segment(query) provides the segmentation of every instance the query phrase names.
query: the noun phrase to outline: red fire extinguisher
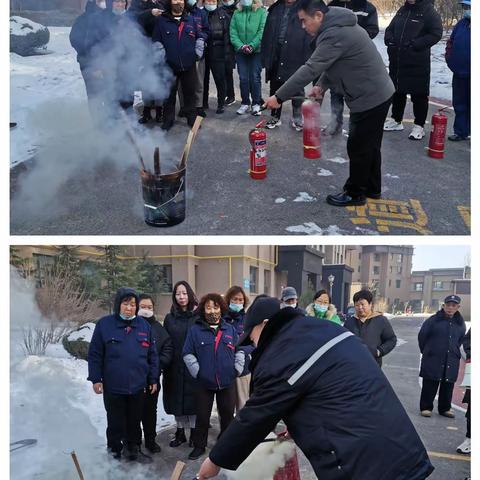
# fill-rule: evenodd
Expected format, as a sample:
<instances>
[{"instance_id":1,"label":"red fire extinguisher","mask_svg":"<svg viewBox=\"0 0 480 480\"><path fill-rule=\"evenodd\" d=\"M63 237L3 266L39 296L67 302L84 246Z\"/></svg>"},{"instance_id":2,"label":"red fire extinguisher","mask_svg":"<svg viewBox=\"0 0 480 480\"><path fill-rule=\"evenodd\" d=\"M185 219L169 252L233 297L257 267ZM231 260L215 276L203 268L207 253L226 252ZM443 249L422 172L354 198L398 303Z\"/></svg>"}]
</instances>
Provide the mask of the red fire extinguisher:
<instances>
[{"instance_id":1,"label":"red fire extinguisher","mask_svg":"<svg viewBox=\"0 0 480 480\"><path fill-rule=\"evenodd\" d=\"M320 127L319 123L320 117L320 105L318 102L310 100L305 100L302 104L302 112L304 124L303 129L304 158L311 159L317 159L321 158L320 141Z\"/></svg>"},{"instance_id":2,"label":"red fire extinguisher","mask_svg":"<svg viewBox=\"0 0 480 480\"><path fill-rule=\"evenodd\" d=\"M300 475L299 464L296 450L295 448L292 457L287 460L284 466L279 468L276 472L274 476L273 480L300 480ZM277 435L278 440L283 441L288 440L288 433L289 432L285 431L278 434Z\"/></svg>"},{"instance_id":3,"label":"red fire extinguisher","mask_svg":"<svg viewBox=\"0 0 480 480\"><path fill-rule=\"evenodd\" d=\"M431 158L440 159L444 158L444 151L446 134L447 124L447 117L444 113L445 108L440 110L432 116L432 128L429 141L428 154Z\"/></svg>"},{"instance_id":4,"label":"red fire extinguisher","mask_svg":"<svg viewBox=\"0 0 480 480\"><path fill-rule=\"evenodd\" d=\"M260 121L249 133L249 140L251 145L250 156L250 167L249 172L252 179L260 180L266 178L267 166L267 151L266 153L267 137L266 133L263 129L266 121Z\"/></svg>"}]
</instances>

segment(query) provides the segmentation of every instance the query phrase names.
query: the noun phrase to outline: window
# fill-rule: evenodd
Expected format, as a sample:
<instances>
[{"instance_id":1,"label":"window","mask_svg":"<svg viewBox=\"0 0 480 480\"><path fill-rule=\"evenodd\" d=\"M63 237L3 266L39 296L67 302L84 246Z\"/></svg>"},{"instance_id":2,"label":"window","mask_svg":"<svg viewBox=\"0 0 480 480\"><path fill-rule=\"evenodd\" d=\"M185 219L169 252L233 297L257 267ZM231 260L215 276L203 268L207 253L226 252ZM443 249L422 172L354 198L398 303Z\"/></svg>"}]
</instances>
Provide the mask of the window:
<instances>
[{"instance_id":1,"label":"window","mask_svg":"<svg viewBox=\"0 0 480 480\"><path fill-rule=\"evenodd\" d=\"M264 293L269 295L270 294L270 290L271 274L270 270L264 270L264 290L263 288Z\"/></svg>"},{"instance_id":2,"label":"window","mask_svg":"<svg viewBox=\"0 0 480 480\"><path fill-rule=\"evenodd\" d=\"M393 266L390 266L389 268L389 272L392 273L393 273Z\"/></svg>"},{"instance_id":3,"label":"window","mask_svg":"<svg viewBox=\"0 0 480 480\"><path fill-rule=\"evenodd\" d=\"M250 266L250 292L253 293L257 293L257 290L258 268L253 266Z\"/></svg>"},{"instance_id":4,"label":"window","mask_svg":"<svg viewBox=\"0 0 480 480\"><path fill-rule=\"evenodd\" d=\"M169 264L165 265L156 265L156 275L154 288L156 293L171 293L173 288L172 279L172 265Z\"/></svg>"},{"instance_id":5,"label":"window","mask_svg":"<svg viewBox=\"0 0 480 480\"><path fill-rule=\"evenodd\" d=\"M434 284L433 289L436 290L442 290L444 288L443 285L443 281L435 281Z\"/></svg>"},{"instance_id":6,"label":"window","mask_svg":"<svg viewBox=\"0 0 480 480\"><path fill-rule=\"evenodd\" d=\"M398 254L397 259L397 263L402 263L403 261L403 254Z\"/></svg>"},{"instance_id":7,"label":"window","mask_svg":"<svg viewBox=\"0 0 480 480\"><path fill-rule=\"evenodd\" d=\"M401 288L401 280L396 280L396 288Z\"/></svg>"},{"instance_id":8,"label":"window","mask_svg":"<svg viewBox=\"0 0 480 480\"><path fill-rule=\"evenodd\" d=\"M379 262L381 258L379 253L375 253L374 256L374 260L375 262Z\"/></svg>"},{"instance_id":9,"label":"window","mask_svg":"<svg viewBox=\"0 0 480 480\"><path fill-rule=\"evenodd\" d=\"M361 269L360 265L359 267L358 265L358 271L357 269L358 273L360 273Z\"/></svg>"},{"instance_id":10,"label":"window","mask_svg":"<svg viewBox=\"0 0 480 480\"><path fill-rule=\"evenodd\" d=\"M358 259L360 260L362 255L360 251L358 254Z\"/></svg>"},{"instance_id":11,"label":"window","mask_svg":"<svg viewBox=\"0 0 480 480\"><path fill-rule=\"evenodd\" d=\"M389 279L389 287L391 287L391 279ZM387 301L387 303L388 303L388 302Z\"/></svg>"},{"instance_id":12,"label":"window","mask_svg":"<svg viewBox=\"0 0 480 480\"><path fill-rule=\"evenodd\" d=\"M461 283L457 283L455 293L459 295L470 295L471 293L471 286L470 282L459 282Z\"/></svg>"},{"instance_id":13,"label":"window","mask_svg":"<svg viewBox=\"0 0 480 480\"><path fill-rule=\"evenodd\" d=\"M309 290L316 291L317 289L317 275L314 273L307 273L307 287Z\"/></svg>"},{"instance_id":14,"label":"window","mask_svg":"<svg viewBox=\"0 0 480 480\"><path fill-rule=\"evenodd\" d=\"M397 273L400 274L402 273L402 266L398 266L397 269Z\"/></svg>"},{"instance_id":15,"label":"window","mask_svg":"<svg viewBox=\"0 0 480 480\"><path fill-rule=\"evenodd\" d=\"M417 292L422 292L423 290L423 283L417 282L418 283L414 283L413 290Z\"/></svg>"},{"instance_id":16,"label":"window","mask_svg":"<svg viewBox=\"0 0 480 480\"><path fill-rule=\"evenodd\" d=\"M374 266L373 269L373 274L375 275L379 275L380 271L380 267L378 266Z\"/></svg>"}]
</instances>

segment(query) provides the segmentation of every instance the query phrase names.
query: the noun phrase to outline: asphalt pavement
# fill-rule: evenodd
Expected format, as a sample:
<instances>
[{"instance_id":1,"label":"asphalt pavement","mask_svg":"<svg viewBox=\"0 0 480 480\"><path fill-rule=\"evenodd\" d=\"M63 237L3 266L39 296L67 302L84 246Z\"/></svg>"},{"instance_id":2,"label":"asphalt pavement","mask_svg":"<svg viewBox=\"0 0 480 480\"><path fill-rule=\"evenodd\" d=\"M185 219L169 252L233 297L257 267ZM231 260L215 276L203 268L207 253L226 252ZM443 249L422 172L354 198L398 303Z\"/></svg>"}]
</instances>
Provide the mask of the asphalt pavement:
<instances>
[{"instance_id":1,"label":"asphalt pavement","mask_svg":"<svg viewBox=\"0 0 480 480\"><path fill-rule=\"evenodd\" d=\"M166 228L149 227L143 220L143 205L139 172L134 159L130 167L117 166L114 160L94 162L94 168L84 168L80 164L74 174L63 167L71 160L62 149L56 162L59 168L45 167L35 159L11 170L11 235L276 235L305 234L328 235L334 234L373 235L470 235L470 142L447 143L444 160L435 160L427 157L428 136L419 142L408 140L408 133L412 124L411 103L407 104L405 132L385 132L383 146L383 199L369 201L366 207L338 208L325 204L326 194L340 192L348 174L345 132L335 137L322 137L322 158L318 160L303 159L303 135L290 127L291 108L288 103L284 108L281 127L267 131L268 168L266 180L252 180L249 175L249 150L248 133L263 117L236 115L238 101L219 116L210 108L192 150L187 169L187 209L185 221L177 226ZM165 138L178 158L188 133L185 120L180 118ZM321 125L329 121L329 96L322 107ZM22 190L28 189L31 205L24 202ZM428 119L438 109L438 105L431 104ZM344 128L348 130L348 110L346 110ZM455 117L449 112L449 131ZM152 132L161 136L159 126L155 125ZM35 181L26 182L29 173ZM215 100L210 97L210 105L214 106Z\"/></svg>"}]
</instances>

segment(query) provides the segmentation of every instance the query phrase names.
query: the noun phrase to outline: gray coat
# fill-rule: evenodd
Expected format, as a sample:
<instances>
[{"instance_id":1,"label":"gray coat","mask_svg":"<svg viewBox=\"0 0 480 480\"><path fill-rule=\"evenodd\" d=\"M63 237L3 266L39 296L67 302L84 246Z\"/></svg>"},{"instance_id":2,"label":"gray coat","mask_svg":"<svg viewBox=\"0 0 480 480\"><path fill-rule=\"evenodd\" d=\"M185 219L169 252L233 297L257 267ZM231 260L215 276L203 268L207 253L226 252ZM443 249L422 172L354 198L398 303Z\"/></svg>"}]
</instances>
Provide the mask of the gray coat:
<instances>
[{"instance_id":1,"label":"gray coat","mask_svg":"<svg viewBox=\"0 0 480 480\"><path fill-rule=\"evenodd\" d=\"M357 24L356 16L352 11L338 7L330 7L325 17L316 39L316 49L309 59L276 93L277 98L284 101L290 98L311 82L320 77L317 84L325 88L332 88L336 92L343 95L350 110L354 113L369 110L387 101L393 94L395 90L381 57L375 46L364 29Z\"/></svg>"}]
</instances>

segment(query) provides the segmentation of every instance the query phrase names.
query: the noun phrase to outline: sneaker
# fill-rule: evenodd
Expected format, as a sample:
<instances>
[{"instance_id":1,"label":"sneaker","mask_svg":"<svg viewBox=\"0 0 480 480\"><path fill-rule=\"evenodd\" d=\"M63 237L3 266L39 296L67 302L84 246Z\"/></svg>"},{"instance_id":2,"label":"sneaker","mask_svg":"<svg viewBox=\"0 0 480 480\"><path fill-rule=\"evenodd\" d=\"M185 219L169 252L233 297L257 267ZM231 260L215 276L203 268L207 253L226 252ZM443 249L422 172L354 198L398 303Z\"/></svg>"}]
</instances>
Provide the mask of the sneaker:
<instances>
[{"instance_id":1,"label":"sneaker","mask_svg":"<svg viewBox=\"0 0 480 480\"><path fill-rule=\"evenodd\" d=\"M194 460L198 459L199 458L203 455L205 454L206 449L204 448L199 447L195 447L190 453L188 457L189 459Z\"/></svg>"},{"instance_id":2,"label":"sneaker","mask_svg":"<svg viewBox=\"0 0 480 480\"><path fill-rule=\"evenodd\" d=\"M277 127L281 126L282 123L280 119L272 118L265 124L265 127L269 129L273 129Z\"/></svg>"},{"instance_id":3,"label":"sneaker","mask_svg":"<svg viewBox=\"0 0 480 480\"><path fill-rule=\"evenodd\" d=\"M398 122L392 118L391 118L387 120L386 120L383 127L384 131L402 131L404 128L402 122Z\"/></svg>"},{"instance_id":4,"label":"sneaker","mask_svg":"<svg viewBox=\"0 0 480 480\"><path fill-rule=\"evenodd\" d=\"M470 455L471 453L471 440L470 438L466 438L462 444L458 446L456 450L457 452L458 453L466 455Z\"/></svg>"},{"instance_id":5,"label":"sneaker","mask_svg":"<svg viewBox=\"0 0 480 480\"><path fill-rule=\"evenodd\" d=\"M250 107L251 106L242 104L236 112L239 115L243 115L250 111Z\"/></svg>"},{"instance_id":6,"label":"sneaker","mask_svg":"<svg viewBox=\"0 0 480 480\"><path fill-rule=\"evenodd\" d=\"M252 110L251 114L255 116L260 116L261 114L261 106L257 104L256 104L252 106Z\"/></svg>"},{"instance_id":7,"label":"sneaker","mask_svg":"<svg viewBox=\"0 0 480 480\"><path fill-rule=\"evenodd\" d=\"M236 103L236 101L234 97L226 97L225 101L225 105L228 106L232 105L232 104Z\"/></svg>"},{"instance_id":8,"label":"sneaker","mask_svg":"<svg viewBox=\"0 0 480 480\"><path fill-rule=\"evenodd\" d=\"M298 132L304 131L303 130L303 122L299 120L296 120L292 119L291 123L291 127Z\"/></svg>"},{"instance_id":9,"label":"sneaker","mask_svg":"<svg viewBox=\"0 0 480 480\"><path fill-rule=\"evenodd\" d=\"M455 418L455 415L453 410L451 409L444 412L439 412L440 415L449 418Z\"/></svg>"},{"instance_id":10,"label":"sneaker","mask_svg":"<svg viewBox=\"0 0 480 480\"><path fill-rule=\"evenodd\" d=\"M174 448L179 446L187 441L185 434L185 432L183 428L177 428L176 432L175 433L175 438L171 441L169 445Z\"/></svg>"},{"instance_id":11,"label":"sneaker","mask_svg":"<svg viewBox=\"0 0 480 480\"><path fill-rule=\"evenodd\" d=\"M410 134L408 138L412 140L420 140L425 137L425 132L424 128L418 125L414 125Z\"/></svg>"},{"instance_id":12,"label":"sneaker","mask_svg":"<svg viewBox=\"0 0 480 480\"><path fill-rule=\"evenodd\" d=\"M453 135L449 135L448 138L449 141L453 141L455 142L467 140L470 138L468 137L463 137L459 135L455 134L451 134Z\"/></svg>"},{"instance_id":13,"label":"sneaker","mask_svg":"<svg viewBox=\"0 0 480 480\"><path fill-rule=\"evenodd\" d=\"M424 417L431 417L432 415L432 411L428 410L422 410L421 412L421 416Z\"/></svg>"}]
</instances>

